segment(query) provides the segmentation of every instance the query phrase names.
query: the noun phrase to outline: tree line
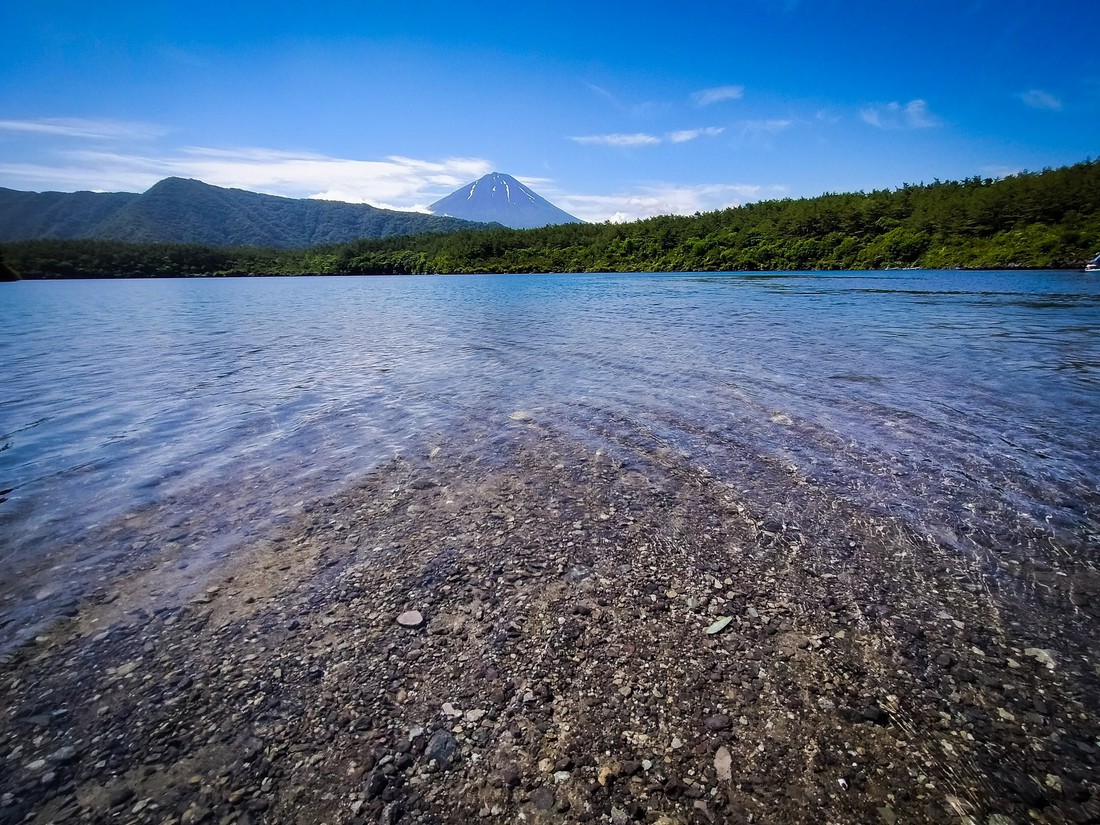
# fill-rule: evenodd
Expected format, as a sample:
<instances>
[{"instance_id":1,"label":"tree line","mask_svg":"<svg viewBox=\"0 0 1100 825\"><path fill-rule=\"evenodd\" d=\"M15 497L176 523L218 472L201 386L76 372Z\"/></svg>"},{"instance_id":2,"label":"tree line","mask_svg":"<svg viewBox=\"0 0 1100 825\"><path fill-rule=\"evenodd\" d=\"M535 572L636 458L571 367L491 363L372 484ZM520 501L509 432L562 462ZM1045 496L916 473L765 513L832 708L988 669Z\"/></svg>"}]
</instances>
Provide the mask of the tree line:
<instances>
[{"instance_id":1,"label":"tree line","mask_svg":"<svg viewBox=\"0 0 1100 825\"><path fill-rule=\"evenodd\" d=\"M1066 268L1079 266L1100 249L1100 161L1091 161L998 179L981 178L903 186L897 189L767 201L691 216L665 216L621 224L567 224L528 230L498 228L358 241L296 250L244 247L220 248L191 244L134 244L103 240L29 241L0 245L0 258L24 278L143 277L331 274L385 274L563 272L849 270L895 268Z\"/></svg>"}]
</instances>

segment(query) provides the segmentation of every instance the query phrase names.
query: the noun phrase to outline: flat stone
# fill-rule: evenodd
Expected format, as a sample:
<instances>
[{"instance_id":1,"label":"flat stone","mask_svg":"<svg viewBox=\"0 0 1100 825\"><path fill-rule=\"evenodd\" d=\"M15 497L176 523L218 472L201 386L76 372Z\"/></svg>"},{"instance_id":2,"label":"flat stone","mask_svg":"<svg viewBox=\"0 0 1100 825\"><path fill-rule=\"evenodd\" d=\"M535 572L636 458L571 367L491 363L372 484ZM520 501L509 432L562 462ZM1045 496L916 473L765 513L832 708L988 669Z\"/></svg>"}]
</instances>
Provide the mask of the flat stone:
<instances>
[{"instance_id":1,"label":"flat stone","mask_svg":"<svg viewBox=\"0 0 1100 825\"><path fill-rule=\"evenodd\" d=\"M1027 656L1031 657L1041 664L1045 665L1049 670L1054 670L1056 665L1053 657L1050 651L1038 648L1027 648L1024 652Z\"/></svg>"},{"instance_id":2,"label":"flat stone","mask_svg":"<svg viewBox=\"0 0 1100 825\"><path fill-rule=\"evenodd\" d=\"M397 621L401 626L411 628L418 627L425 621L421 611L411 610L405 612L398 616Z\"/></svg>"},{"instance_id":3,"label":"flat stone","mask_svg":"<svg viewBox=\"0 0 1100 825\"><path fill-rule=\"evenodd\" d=\"M729 625L732 620L732 616L725 616L718 619L708 627L705 631L707 635L715 635L721 632Z\"/></svg>"},{"instance_id":4,"label":"flat stone","mask_svg":"<svg viewBox=\"0 0 1100 825\"><path fill-rule=\"evenodd\" d=\"M717 750L714 759L714 764L717 776L720 781L728 782L732 781L732 758L729 750L724 745Z\"/></svg>"}]
</instances>

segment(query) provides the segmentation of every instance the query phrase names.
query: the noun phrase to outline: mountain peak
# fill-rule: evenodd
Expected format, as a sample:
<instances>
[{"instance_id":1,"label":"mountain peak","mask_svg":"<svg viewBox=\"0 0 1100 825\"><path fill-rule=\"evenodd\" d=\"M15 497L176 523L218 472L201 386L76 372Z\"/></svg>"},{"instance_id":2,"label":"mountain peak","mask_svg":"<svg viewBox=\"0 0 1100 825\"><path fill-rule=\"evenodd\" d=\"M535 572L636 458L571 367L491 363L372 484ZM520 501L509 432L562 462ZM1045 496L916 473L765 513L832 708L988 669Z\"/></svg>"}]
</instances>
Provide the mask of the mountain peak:
<instances>
[{"instance_id":1,"label":"mountain peak","mask_svg":"<svg viewBox=\"0 0 1100 825\"><path fill-rule=\"evenodd\" d=\"M558 208L510 175L499 172L491 172L457 190L450 195L432 204L429 209L433 214L484 222L496 222L512 228L534 228L554 224L582 222Z\"/></svg>"}]
</instances>

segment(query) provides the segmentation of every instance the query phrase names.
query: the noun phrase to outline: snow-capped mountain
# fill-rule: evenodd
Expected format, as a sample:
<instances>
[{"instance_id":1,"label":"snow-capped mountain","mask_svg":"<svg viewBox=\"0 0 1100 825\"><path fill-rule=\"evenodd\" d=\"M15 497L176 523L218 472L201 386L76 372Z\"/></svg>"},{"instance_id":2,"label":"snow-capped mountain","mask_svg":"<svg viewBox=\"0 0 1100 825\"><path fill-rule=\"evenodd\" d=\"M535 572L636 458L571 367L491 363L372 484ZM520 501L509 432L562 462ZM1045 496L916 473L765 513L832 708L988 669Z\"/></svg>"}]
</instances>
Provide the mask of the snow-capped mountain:
<instances>
[{"instance_id":1,"label":"snow-capped mountain","mask_svg":"<svg viewBox=\"0 0 1100 825\"><path fill-rule=\"evenodd\" d=\"M481 222L496 222L508 227L520 229L533 228L554 224L583 222L558 208L509 175L494 172L487 175L432 204L429 209L433 214Z\"/></svg>"}]
</instances>

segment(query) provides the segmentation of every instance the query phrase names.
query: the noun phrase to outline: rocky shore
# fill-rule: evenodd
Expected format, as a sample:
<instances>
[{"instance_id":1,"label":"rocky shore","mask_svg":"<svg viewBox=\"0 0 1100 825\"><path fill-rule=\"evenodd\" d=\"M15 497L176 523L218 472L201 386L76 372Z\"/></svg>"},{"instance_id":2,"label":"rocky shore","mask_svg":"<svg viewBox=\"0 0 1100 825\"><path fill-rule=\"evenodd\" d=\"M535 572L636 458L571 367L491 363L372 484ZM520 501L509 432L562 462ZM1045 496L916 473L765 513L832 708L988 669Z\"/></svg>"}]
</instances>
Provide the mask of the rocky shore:
<instances>
[{"instance_id":1,"label":"rocky shore","mask_svg":"<svg viewBox=\"0 0 1100 825\"><path fill-rule=\"evenodd\" d=\"M670 449L599 450L516 413L491 443L426 446L422 455L395 460L338 497L313 503L294 522L239 549L196 591L174 600L151 594L177 568L177 552L147 553L132 571L91 589L69 618L7 658L0 679L0 823L514 823L1023 823L1100 822L1100 586L1094 562L1051 542L1020 559L987 547L960 554L886 513L868 513L816 481L754 455L743 478L719 480Z\"/></svg>"}]
</instances>

